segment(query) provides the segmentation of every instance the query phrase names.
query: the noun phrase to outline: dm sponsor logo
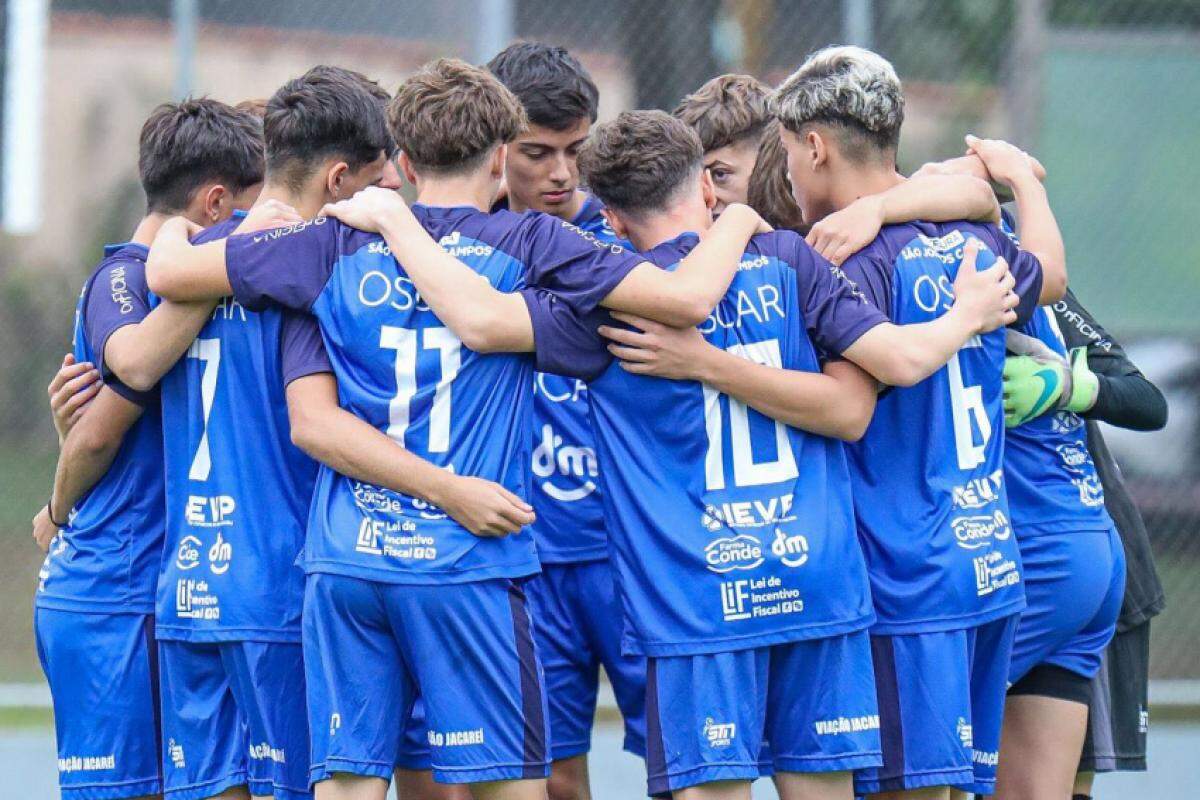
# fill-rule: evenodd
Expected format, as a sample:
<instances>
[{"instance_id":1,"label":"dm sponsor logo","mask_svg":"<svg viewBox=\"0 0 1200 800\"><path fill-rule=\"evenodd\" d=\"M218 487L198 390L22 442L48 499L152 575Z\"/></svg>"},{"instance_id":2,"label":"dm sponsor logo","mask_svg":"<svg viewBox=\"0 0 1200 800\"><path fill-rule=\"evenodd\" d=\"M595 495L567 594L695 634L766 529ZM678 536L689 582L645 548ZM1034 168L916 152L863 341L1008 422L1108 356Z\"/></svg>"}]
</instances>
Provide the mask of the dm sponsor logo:
<instances>
[{"instance_id":1,"label":"dm sponsor logo","mask_svg":"<svg viewBox=\"0 0 1200 800\"><path fill-rule=\"evenodd\" d=\"M786 567L799 567L808 561L809 544L805 536L797 534L791 535L785 534L782 529L776 528L771 547L772 554L778 558Z\"/></svg>"},{"instance_id":2,"label":"dm sponsor logo","mask_svg":"<svg viewBox=\"0 0 1200 800\"><path fill-rule=\"evenodd\" d=\"M965 549L976 549L989 545L994 541L1006 541L1011 535L1011 528L1005 514L1001 510L997 510L990 515L979 515L954 518L951 524L955 538L959 546Z\"/></svg>"},{"instance_id":3,"label":"dm sponsor logo","mask_svg":"<svg viewBox=\"0 0 1200 800\"><path fill-rule=\"evenodd\" d=\"M225 540L219 531L216 540L208 552L209 564L210 570L217 575L221 575L228 571L232 557L232 545Z\"/></svg>"},{"instance_id":4,"label":"dm sponsor logo","mask_svg":"<svg viewBox=\"0 0 1200 800\"><path fill-rule=\"evenodd\" d=\"M761 544L757 538L747 534L742 534L732 537L724 537L713 540L705 547L704 556L709 570L722 574L737 570L750 570L759 566L765 561Z\"/></svg>"},{"instance_id":5,"label":"dm sponsor logo","mask_svg":"<svg viewBox=\"0 0 1200 800\"><path fill-rule=\"evenodd\" d=\"M532 455L532 468L535 475L543 479L540 485L543 491L553 499L563 502L573 502L585 498L596 490L595 479L599 473L597 457L593 448L564 444L563 437L556 434L551 424L544 424L541 430L541 440ZM563 488L552 480L556 477L563 483L574 484L568 488Z\"/></svg>"}]
</instances>

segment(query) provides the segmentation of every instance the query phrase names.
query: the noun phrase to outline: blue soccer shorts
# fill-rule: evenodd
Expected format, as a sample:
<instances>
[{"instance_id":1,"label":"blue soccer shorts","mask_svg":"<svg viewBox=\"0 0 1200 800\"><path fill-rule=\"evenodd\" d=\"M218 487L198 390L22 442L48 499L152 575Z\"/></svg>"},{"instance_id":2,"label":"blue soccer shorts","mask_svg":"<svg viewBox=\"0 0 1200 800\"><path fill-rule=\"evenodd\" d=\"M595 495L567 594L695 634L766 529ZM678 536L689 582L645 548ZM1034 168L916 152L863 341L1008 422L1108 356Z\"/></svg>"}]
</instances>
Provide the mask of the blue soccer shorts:
<instances>
[{"instance_id":1,"label":"blue soccer shorts","mask_svg":"<svg viewBox=\"0 0 1200 800\"><path fill-rule=\"evenodd\" d=\"M418 693L423 701L433 778L447 784L548 777L547 716L543 679L532 631L533 624L520 583L505 578L458 584L422 585L381 583L337 575L315 574L308 577L305 594L304 625L309 713L313 736L311 782L321 781L338 772L386 778L401 764L406 731Z\"/></svg>"},{"instance_id":2,"label":"blue soccer shorts","mask_svg":"<svg viewBox=\"0 0 1200 800\"><path fill-rule=\"evenodd\" d=\"M111 800L162 793L157 655L153 615L95 613L37 608L33 619L38 656L50 688L54 709L60 787L64 800Z\"/></svg>"},{"instance_id":3,"label":"blue soccer shorts","mask_svg":"<svg viewBox=\"0 0 1200 800\"><path fill-rule=\"evenodd\" d=\"M525 585L536 623L535 634L544 671L548 701L552 759L559 760L587 753L590 749L601 665L608 676L625 724L624 749L639 756L645 756L645 658L621 653L623 615L611 565L607 560L582 563L544 565L543 571Z\"/></svg>"},{"instance_id":4,"label":"blue soccer shorts","mask_svg":"<svg viewBox=\"0 0 1200 800\"><path fill-rule=\"evenodd\" d=\"M938 786L951 786L984 795L993 794L1010 658L1019 615L1014 614L969 629L898 635L871 635L884 765L859 770L855 777L856 793L863 794Z\"/></svg>"},{"instance_id":5,"label":"blue soccer shorts","mask_svg":"<svg viewBox=\"0 0 1200 800\"><path fill-rule=\"evenodd\" d=\"M238 785L247 785L254 796L272 796L280 800L298 800L311 797L308 787L309 748L302 648L298 643L160 641L165 790L169 800L199 800Z\"/></svg>"},{"instance_id":6,"label":"blue soccer shorts","mask_svg":"<svg viewBox=\"0 0 1200 800\"><path fill-rule=\"evenodd\" d=\"M1099 670L1103 654L1114 634L1124 595L1125 561L1123 546L1114 527L1099 531L1024 531L1019 527L1014 530L1020 547L1027 604L1018 625L1008 680L1014 684L1040 663L1053 665L1090 679Z\"/></svg>"},{"instance_id":7,"label":"blue soccer shorts","mask_svg":"<svg viewBox=\"0 0 1200 800\"><path fill-rule=\"evenodd\" d=\"M879 726L868 633L863 632L725 653L649 658L647 684L647 765L649 794L656 795L714 781L749 780L775 772L840 772L881 764Z\"/></svg>"}]
</instances>

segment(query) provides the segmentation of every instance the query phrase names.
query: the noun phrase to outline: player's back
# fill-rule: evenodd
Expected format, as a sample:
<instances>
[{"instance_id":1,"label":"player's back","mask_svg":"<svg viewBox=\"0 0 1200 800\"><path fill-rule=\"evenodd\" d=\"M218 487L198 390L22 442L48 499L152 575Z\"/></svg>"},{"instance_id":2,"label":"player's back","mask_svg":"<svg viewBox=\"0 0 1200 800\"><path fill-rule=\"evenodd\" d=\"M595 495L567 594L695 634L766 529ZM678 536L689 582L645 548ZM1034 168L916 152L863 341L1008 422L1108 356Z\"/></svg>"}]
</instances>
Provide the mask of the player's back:
<instances>
[{"instance_id":1,"label":"player's back","mask_svg":"<svg viewBox=\"0 0 1200 800\"><path fill-rule=\"evenodd\" d=\"M1006 431L1004 467L1014 525L1021 531L1043 528L1062 530L1108 530L1113 524L1104 506L1104 493L1087 445L1087 433L1083 419L1071 411L1059 411L1042 415ZM1049 307L1040 309L1028 322L1018 328L1018 334L1036 340L1064 359L1067 353L1054 313Z\"/></svg>"},{"instance_id":2,"label":"player's back","mask_svg":"<svg viewBox=\"0 0 1200 800\"><path fill-rule=\"evenodd\" d=\"M126 433L110 468L77 503L62 534L54 542L42 568L36 602L39 607L73 610L151 613L163 536L163 487L161 419L157 394L134 392L110 375L105 376L110 387L143 406L143 414ZM144 286L144 263L149 250L140 244L130 243L106 246L105 255L83 287L76 310L72 348L77 361L101 365L105 341L92 341L86 316L92 293L106 293L118 314L133 313L130 283L137 281Z\"/></svg>"},{"instance_id":3,"label":"player's back","mask_svg":"<svg viewBox=\"0 0 1200 800\"><path fill-rule=\"evenodd\" d=\"M614 363L590 384L594 426L601 460L605 505L625 603L627 647L655 656L719 651L843 633L863 627L872 618L863 563L854 532L847 466L841 443L781 424L701 383L635 376ZM700 330L709 343L753 362L816 373L821 367L818 351L807 335L799 296L818 269L828 274L793 233L755 236L726 295ZM665 268L673 267L698 241L689 233L645 253L648 260Z\"/></svg>"},{"instance_id":4,"label":"player's back","mask_svg":"<svg viewBox=\"0 0 1200 800\"><path fill-rule=\"evenodd\" d=\"M220 301L189 349L161 383L167 484L167 545L164 552L157 619L159 637L204 641L239 639L294 641L298 639L304 575L295 562L303 546L308 509L317 465L291 443L283 376L282 345L285 312L277 308L254 312L227 296ZM199 234L197 243L228 237L242 220L240 214Z\"/></svg>"},{"instance_id":5,"label":"player's back","mask_svg":"<svg viewBox=\"0 0 1200 800\"><path fill-rule=\"evenodd\" d=\"M968 627L1018 611L1023 603L1016 543L1013 539L1002 476L1004 438L1001 375L1005 352L1003 329L974 338L933 375L913 387L889 389L880 395L872 422L862 440L848 447L860 533L870 570L880 633L907 633ZM968 238L982 242L976 268L987 269L1001 254L1009 260L1022 300L1020 314L1028 317L1040 288L1040 269L1027 253L1018 254L995 226L960 221L947 223L913 223L885 227L873 243L847 261L843 270L897 324L922 323L943 315L953 302L953 286Z\"/></svg>"}]
</instances>

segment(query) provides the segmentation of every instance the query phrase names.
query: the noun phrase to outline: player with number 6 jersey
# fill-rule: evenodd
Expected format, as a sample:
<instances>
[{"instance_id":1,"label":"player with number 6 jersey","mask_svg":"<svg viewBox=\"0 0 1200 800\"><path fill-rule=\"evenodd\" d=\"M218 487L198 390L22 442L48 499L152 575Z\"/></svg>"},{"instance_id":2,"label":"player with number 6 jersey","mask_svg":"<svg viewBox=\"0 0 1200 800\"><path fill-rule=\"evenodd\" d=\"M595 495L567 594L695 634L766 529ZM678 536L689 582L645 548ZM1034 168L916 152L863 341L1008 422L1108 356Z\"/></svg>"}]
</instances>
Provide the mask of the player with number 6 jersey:
<instances>
[{"instance_id":1,"label":"player with number 6 jersey","mask_svg":"<svg viewBox=\"0 0 1200 800\"><path fill-rule=\"evenodd\" d=\"M994 786L1008 665L1018 614L1025 604L1019 558L1003 482L1003 413L1000 382L1005 352L1004 333L997 331L973 338L941 369L917 385L884 390L863 440L848 447L859 534L865 552L878 622L871 629L885 765L860 771L855 784L860 794L948 786L990 795ZM842 266L864 295L896 323L920 323L943 317L954 298L953 286L968 247L978 247L980 268L1002 256L1010 266L1018 297L1017 322L1027 321L1037 306L1061 297L1066 284L1063 244L1043 189L1026 155L1008 144L968 138L968 144L984 161L992 178L1013 188L1027 231L1028 250L1019 249L994 223L924 222L889 226ZM817 222L873 188L901 183L894 166L905 100L893 67L879 55L854 47L833 47L814 53L774 94L793 187L807 223ZM928 692L929 675L939 675L940 691Z\"/></svg>"}]
</instances>

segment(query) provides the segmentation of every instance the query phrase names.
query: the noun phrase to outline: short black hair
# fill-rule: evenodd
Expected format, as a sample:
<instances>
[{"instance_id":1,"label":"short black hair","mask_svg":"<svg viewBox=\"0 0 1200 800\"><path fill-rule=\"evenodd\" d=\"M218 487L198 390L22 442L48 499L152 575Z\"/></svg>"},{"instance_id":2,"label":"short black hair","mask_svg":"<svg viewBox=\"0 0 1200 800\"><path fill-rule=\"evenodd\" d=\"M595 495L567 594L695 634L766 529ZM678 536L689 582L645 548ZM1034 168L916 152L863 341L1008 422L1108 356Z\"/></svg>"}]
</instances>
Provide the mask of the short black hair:
<instances>
[{"instance_id":1,"label":"short black hair","mask_svg":"<svg viewBox=\"0 0 1200 800\"><path fill-rule=\"evenodd\" d=\"M264 148L261 124L253 115L213 99L198 98L159 105L146 120L140 133L138 166L140 180L147 198L148 211L175 214L185 209L197 189L209 181L218 181L239 191L262 181L264 172Z\"/></svg>"},{"instance_id":2,"label":"short black hair","mask_svg":"<svg viewBox=\"0 0 1200 800\"><path fill-rule=\"evenodd\" d=\"M382 153L390 155L394 149L394 142L388 131L385 116L388 94L374 82L357 72L333 66L320 65L281 86L268 101L263 125L266 144L267 172L297 191L313 173L319 161L332 156L345 160L352 169L358 169L375 161Z\"/></svg>"},{"instance_id":3,"label":"short black hair","mask_svg":"<svg viewBox=\"0 0 1200 800\"><path fill-rule=\"evenodd\" d=\"M703 167L703 147L695 130L677 118L659 110L640 110L620 113L617 118L594 128L578 155L579 172L589 189L606 205L616 210L636 215L666 210L687 181L700 173Z\"/></svg>"},{"instance_id":4,"label":"short black hair","mask_svg":"<svg viewBox=\"0 0 1200 800\"><path fill-rule=\"evenodd\" d=\"M521 42L509 46L494 57L486 66L521 102L532 124L558 131L566 130L583 117L594 123L597 117L599 96L597 87L579 61L564 48L535 42Z\"/></svg>"}]
</instances>

